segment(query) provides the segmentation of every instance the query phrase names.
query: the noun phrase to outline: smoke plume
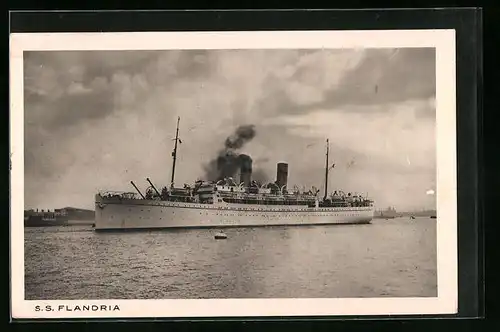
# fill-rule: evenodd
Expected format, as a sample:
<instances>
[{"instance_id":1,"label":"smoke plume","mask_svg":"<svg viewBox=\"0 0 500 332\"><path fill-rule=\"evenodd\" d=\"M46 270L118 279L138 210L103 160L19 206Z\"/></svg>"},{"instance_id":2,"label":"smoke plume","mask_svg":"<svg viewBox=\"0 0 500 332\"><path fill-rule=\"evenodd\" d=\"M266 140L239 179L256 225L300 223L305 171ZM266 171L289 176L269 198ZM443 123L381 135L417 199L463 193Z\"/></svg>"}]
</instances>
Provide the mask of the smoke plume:
<instances>
[{"instance_id":1,"label":"smoke plume","mask_svg":"<svg viewBox=\"0 0 500 332\"><path fill-rule=\"evenodd\" d=\"M252 173L252 159L249 155L237 153L242 147L256 136L255 125L242 125L237 128L233 134L226 138L223 149L218 152L217 157L210 161L205 167L205 178L210 181L217 181L229 177L234 177L241 170Z\"/></svg>"},{"instance_id":2,"label":"smoke plume","mask_svg":"<svg viewBox=\"0 0 500 332\"><path fill-rule=\"evenodd\" d=\"M266 183L270 181L268 176L266 172L262 169L258 169L252 172L252 179L261 184Z\"/></svg>"}]
</instances>

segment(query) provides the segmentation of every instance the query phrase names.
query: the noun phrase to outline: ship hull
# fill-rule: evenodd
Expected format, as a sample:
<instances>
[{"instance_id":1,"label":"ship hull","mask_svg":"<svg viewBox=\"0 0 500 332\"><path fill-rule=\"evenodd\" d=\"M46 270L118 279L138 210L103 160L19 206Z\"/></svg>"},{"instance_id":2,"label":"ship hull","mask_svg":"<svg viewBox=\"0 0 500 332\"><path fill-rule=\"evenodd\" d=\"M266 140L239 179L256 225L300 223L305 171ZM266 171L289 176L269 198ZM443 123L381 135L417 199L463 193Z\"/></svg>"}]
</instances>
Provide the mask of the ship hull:
<instances>
[{"instance_id":1,"label":"ship hull","mask_svg":"<svg viewBox=\"0 0 500 332\"><path fill-rule=\"evenodd\" d=\"M177 228L246 227L278 226L287 225L291 226L312 225L349 224L366 224L371 222L374 212L372 207L335 207L325 208L301 206L273 206L238 204L209 204L181 203L134 199L104 199L96 196L96 209L95 230L146 229Z\"/></svg>"}]
</instances>

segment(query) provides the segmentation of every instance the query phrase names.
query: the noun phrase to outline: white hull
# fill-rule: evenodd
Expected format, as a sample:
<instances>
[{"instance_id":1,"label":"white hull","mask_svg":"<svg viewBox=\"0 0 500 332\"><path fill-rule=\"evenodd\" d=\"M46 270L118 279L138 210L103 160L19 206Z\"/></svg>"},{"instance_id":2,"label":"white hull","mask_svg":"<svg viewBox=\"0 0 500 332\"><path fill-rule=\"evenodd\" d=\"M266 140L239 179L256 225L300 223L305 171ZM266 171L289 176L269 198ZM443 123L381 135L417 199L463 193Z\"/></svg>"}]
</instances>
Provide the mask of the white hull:
<instances>
[{"instance_id":1,"label":"white hull","mask_svg":"<svg viewBox=\"0 0 500 332\"><path fill-rule=\"evenodd\" d=\"M270 206L258 205L217 203L213 204L181 203L162 201L134 199L115 199L96 196L95 208L96 212L95 229L100 230L171 228L229 227L296 225L344 224L367 224L372 220L374 212L373 207L335 207L323 208L315 207L278 205Z\"/></svg>"}]
</instances>

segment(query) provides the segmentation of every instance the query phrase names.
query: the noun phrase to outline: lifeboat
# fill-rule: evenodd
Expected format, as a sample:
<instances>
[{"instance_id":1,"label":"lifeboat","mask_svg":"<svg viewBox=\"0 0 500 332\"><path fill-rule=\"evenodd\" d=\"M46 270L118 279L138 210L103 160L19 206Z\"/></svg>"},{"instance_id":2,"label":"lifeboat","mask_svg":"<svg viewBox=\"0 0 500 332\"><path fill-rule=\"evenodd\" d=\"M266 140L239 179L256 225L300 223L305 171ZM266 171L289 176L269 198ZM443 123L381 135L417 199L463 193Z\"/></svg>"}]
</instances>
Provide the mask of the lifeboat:
<instances>
[{"instance_id":1,"label":"lifeboat","mask_svg":"<svg viewBox=\"0 0 500 332\"><path fill-rule=\"evenodd\" d=\"M223 232L219 232L215 234L214 238L217 239L227 239L227 235Z\"/></svg>"}]
</instances>

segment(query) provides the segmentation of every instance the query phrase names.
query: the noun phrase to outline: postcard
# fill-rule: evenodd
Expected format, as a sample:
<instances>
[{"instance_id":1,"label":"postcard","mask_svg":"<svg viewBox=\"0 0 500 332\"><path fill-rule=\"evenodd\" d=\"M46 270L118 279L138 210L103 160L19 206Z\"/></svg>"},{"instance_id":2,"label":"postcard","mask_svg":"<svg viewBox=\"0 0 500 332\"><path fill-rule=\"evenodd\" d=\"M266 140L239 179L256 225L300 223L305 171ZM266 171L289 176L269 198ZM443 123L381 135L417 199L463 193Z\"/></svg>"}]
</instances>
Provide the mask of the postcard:
<instances>
[{"instance_id":1,"label":"postcard","mask_svg":"<svg viewBox=\"0 0 500 332\"><path fill-rule=\"evenodd\" d=\"M286 31L83 33L11 33L10 69L11 95L11 300L13 318L270 317L452 314L457 312L457 203L455 53L455 30L373 30L365 31Z\"/></svg>"}]
</instances>

